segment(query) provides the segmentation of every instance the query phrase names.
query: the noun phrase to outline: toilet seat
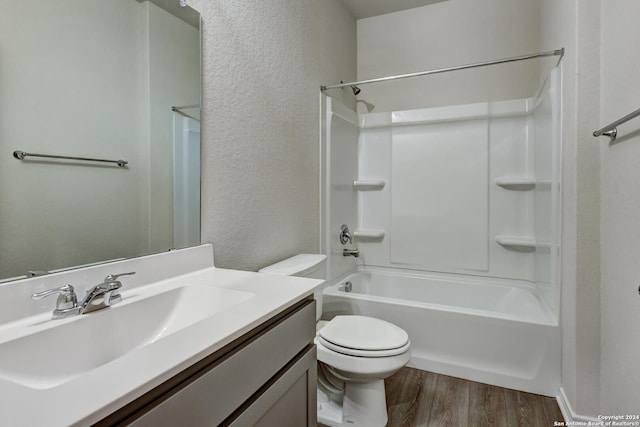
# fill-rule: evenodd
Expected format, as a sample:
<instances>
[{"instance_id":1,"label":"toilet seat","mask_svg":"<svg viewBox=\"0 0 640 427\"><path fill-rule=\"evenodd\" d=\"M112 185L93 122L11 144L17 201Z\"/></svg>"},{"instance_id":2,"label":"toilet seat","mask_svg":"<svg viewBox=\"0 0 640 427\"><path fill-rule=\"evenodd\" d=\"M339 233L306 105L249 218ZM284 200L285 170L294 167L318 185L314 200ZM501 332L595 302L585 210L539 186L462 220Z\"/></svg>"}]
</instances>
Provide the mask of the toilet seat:
<instances>
[{"instance_id":1,"label":"toilet seat","mask_svg":"<svg viewBox=\"0 0 640 427\"><path fill-rule=\"evenodd\" d=\"M333 351L350 356L374 358L395 356L406 352L410 347L410 342L408 342L403 346L395 349L381 350L362 350L339 346L325 340L321 337L318 337L318 341L325 347Z\"/></svg>"},{"instance_id":2,"label":"toilet seat","mask_svg":"<svg viewBox=\"0 0 640 427\"><path fill-rule=\"evenodd\" d=\"M362 357L386 357L398 355L408 351L411 343L406 332L397 326L383 320L360 315L348 315L346 316L337 316L318 331L318 341L327 348L346 355Z\"/></svg>"}]
</instances>

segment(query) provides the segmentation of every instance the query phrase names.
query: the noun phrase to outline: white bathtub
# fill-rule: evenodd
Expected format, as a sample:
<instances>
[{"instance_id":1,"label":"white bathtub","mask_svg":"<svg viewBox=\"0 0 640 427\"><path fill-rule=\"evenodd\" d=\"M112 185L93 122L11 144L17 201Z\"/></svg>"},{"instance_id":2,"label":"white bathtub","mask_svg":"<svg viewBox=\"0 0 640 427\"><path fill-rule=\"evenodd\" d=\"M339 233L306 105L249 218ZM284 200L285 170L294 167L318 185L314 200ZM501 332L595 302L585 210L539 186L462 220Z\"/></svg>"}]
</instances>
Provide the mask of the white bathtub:
<instances>
[{"instance_id":1,"label":"white bathtub","mask_svg":"<svg viewBox=\"0 0 640 427\"><path fill-rule=\"evenodd\" d=\"M412 343L412 359L409 365L416 368L472 380L555 397L560 383L560 331L558 323L533 286L527 282L459 275L413 272L392 269L366 268L350 275L324 288L323 317L329 319L338 314L362 314L387 320L407 330ZM352 282L352 291L348 293L342 290L346 282Z\"/></svg>"}]
</instances>

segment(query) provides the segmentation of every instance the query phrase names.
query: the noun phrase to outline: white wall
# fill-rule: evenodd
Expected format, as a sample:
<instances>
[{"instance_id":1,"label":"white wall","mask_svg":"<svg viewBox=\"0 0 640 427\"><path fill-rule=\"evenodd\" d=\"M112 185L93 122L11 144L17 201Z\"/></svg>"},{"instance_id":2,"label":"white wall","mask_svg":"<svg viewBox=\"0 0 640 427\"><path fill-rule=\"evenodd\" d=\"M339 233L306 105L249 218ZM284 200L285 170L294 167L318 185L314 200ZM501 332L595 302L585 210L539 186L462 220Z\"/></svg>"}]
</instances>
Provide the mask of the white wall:
<instances>
[{"instance_id":1,"label":"white wall","mask_svg":"<svg viewBox=\"0 0 640 427\"><path fill-rule=\"evenodd\" d=\"M539 2L528 0L450 0L422 7L366 19L358 20L358 80L415 72L539 52ZM375 105L374 112L389 111L532 97L538 85L538 60L517 63L362 86L359 99ZM359 112L367 112L361 101L358 105Z\"/></svg>"},{"instance_id":2,"label":"white wall","mask_svg":"<svg viewBox=\"0 0 640 427\"><path fill-rule=\"evenodd\" d=\"M601 412L608 414L640 414L640 408L640 300L638 289L640 274L637 263L640 258L640 194L637 189L640 178L640 118L618 127L619 136L615 144L609 144L606 137L598 138L601 151L601 262L602 282L600 291L601 299ZM640 35L638 20L640 13L640 2L633 0L609 0L601 2L601 47L600 124L605 125L640 107L640 59L634 46Z\"/></svg>"},{"instance_id":3,"label":"white wall","mask_svg":"<svg viewBox=\"0 0 640 427\"><path fill-rule=\"evenodd\" d=\"M213 243L217 266L254 270L299 252L319 252L319 86L356 77L356 22L339 0L303 0L294 2L285 0L216 2L193 0L191 4L203 14L203 112L202 241ZM345 93L343 102L354 107L354 99Z\"/></svg>"},{"instance_id":4,"label":"white wall","mask_svg":"<svg viewBox=\"0 0 640 427\"><path fill-rule=\"evenodd\" d=\"M599 414L638 414L640 398L640 370L637 366L640 349L638 338L640 331L640 298L637 293L640 226L637 214L640 200L633 184L638 181L638 120L619 127L620 137L616 144L609 144L606 137L595 138L590 134L598 128L638 108L640 100L637 95L640 83L637 73L640 62L629 50L629 41L638 38L637 18L640 12L640 5L634 1L617 0L609 1L591 0L568 2L543 1L541 21L546 24L541 33L543 45L562 43L568 48L565 66L564 126L565 130L564 145L565 164L563 222L564 229L562 318L563 328L563 386L575 414L595 417Z\"/></svg>"},{"instance_id":5,"label":"white wall","mask_svg":"<svg viewBox=\"0 0 640 427\"><path fill-rule=\"evenodd\" d=\"M562 282L561 317L563 336L563 387L573 408L578 414L597 415L599 406L600 386L600 333L599 278L600 274L599 247L599 157L595 142L590 135L594 123L598 123L599 40L598 1L572 1L560 2L543 0L541 4L541 48L547 49L565 46L566 53L563 63L563 155Z\"/></svg>"}]
</instances>

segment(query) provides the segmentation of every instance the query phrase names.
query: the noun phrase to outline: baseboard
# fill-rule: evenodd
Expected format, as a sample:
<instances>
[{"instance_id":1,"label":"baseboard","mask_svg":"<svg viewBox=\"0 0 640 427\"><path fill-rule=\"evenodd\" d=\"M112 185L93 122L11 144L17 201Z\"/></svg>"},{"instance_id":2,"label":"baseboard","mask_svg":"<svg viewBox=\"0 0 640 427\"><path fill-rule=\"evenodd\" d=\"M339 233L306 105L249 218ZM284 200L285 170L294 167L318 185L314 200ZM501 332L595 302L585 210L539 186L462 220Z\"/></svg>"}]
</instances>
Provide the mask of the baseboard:
<instances>
[{"instance_id":1,"label":"baseboard","mask_svg":"<svg viewBox=\"0 0 640 427\"><path fill-rule=\"evenodd\" d=\"M598 419L593 417L576 414L572 407L568 398L563 388L564 387L560 387L556 399L558 404L566 423L570 423L583 422L587 423L589 422L593 422L597 423L602 421Z\"/></svg>"}]
</instances>

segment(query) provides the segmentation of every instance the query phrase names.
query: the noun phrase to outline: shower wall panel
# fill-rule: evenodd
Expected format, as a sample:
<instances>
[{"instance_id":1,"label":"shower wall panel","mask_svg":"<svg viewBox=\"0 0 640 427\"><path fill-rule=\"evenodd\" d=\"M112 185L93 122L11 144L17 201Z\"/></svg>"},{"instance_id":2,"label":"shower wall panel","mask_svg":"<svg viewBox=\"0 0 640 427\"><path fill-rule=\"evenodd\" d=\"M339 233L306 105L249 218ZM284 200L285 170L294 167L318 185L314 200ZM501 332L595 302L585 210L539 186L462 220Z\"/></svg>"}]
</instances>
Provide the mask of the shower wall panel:
<instances>
[{"instance_id":1,"label":"shower wall panel","mask_svg":"<svg viewBox=\"0 0 640 427\"><path fill-rule=\"evenodd\" d=\"M525 237L534 240L533 192L517 187L496 185L503 180L521 180L534 174L532 135L531 99L520 100L360 115L361 131L359 141L359 180L383 180L387 184L377 191L359 191L359 229L386 231L383 239L362 238L357 241L362 260L366 265L482 275L532 281L534 272L534 247L506 247L497 241L498 236Z\"/></svg>"},{"instance_id":2,"label":"shower wall panel","mask_svg":"<svg viewBox=\"0 0 640 427\"><path fill-rule=\"evenodd\" d=\"M535 138L535 150L534 154L536 178L534 197L535 236L536 240L534 280L543 297L553 312L557 315L559 310L560 287L555 285L559 282L558 271L560 235L559 230L560 218L559 195L560 187L553 184L559 182L560 140L560 86L560 69L554 69L542 86L533 115Z\"/></svg>"},{"instance_id":3,"label":"shower wall panel","mask_svg":"<svg viewBox=\"0 0 640 427\"><path fill-rule=\"evenodd\" d=\"M339 239L339 232L342 224L347 224L353 232L357 225L357 196L353 183L357 178L358 150L357 145L359 132L358 117L356 113L338 102L323 95L324 109L324 123L322 156L325 172L322 177L321 183L322 203L323 207L322 252L328 255L327 268L327 279L335 278L353 269L356 263L354 257L344 257L342 253L343 249L350 246L343 246Z\"/></svg>"},{"instance_id":4,"label":"shower wall panel","mask_svg":"<svg viewBox=\"0 0 640 427\"><path fill-rule=\"evenodd\" d=\"M392 131L390 236L390 262L428 270L446 271L461 269L467 270L488 271L488 168L489 132L488 119L455 122L454 126L446 123L426 124L414 124L394 126Z\"/></svg>"},{"instance_id":5,"label":"shower wall panel","mask_svg":"<svg viewBox=\"0 0 640 427\"><path fill-rule=\"evenodd\" d=\"M558 277L559 265L560 93L558 70L554 70L534 98L360 115L356 124L356 113L329 99L323 131L323 170L328 171L323 183L323 249L329 257L329 279L334 279L353 268L356 260L342 255L337 233L341 224L347 223L355 236L352 246L361 252L357 263L372 266L493 277L511 280L512 285L528 288L535 284L551 313L557 318L559 295Z\"/></svg>"}]
</instances>

